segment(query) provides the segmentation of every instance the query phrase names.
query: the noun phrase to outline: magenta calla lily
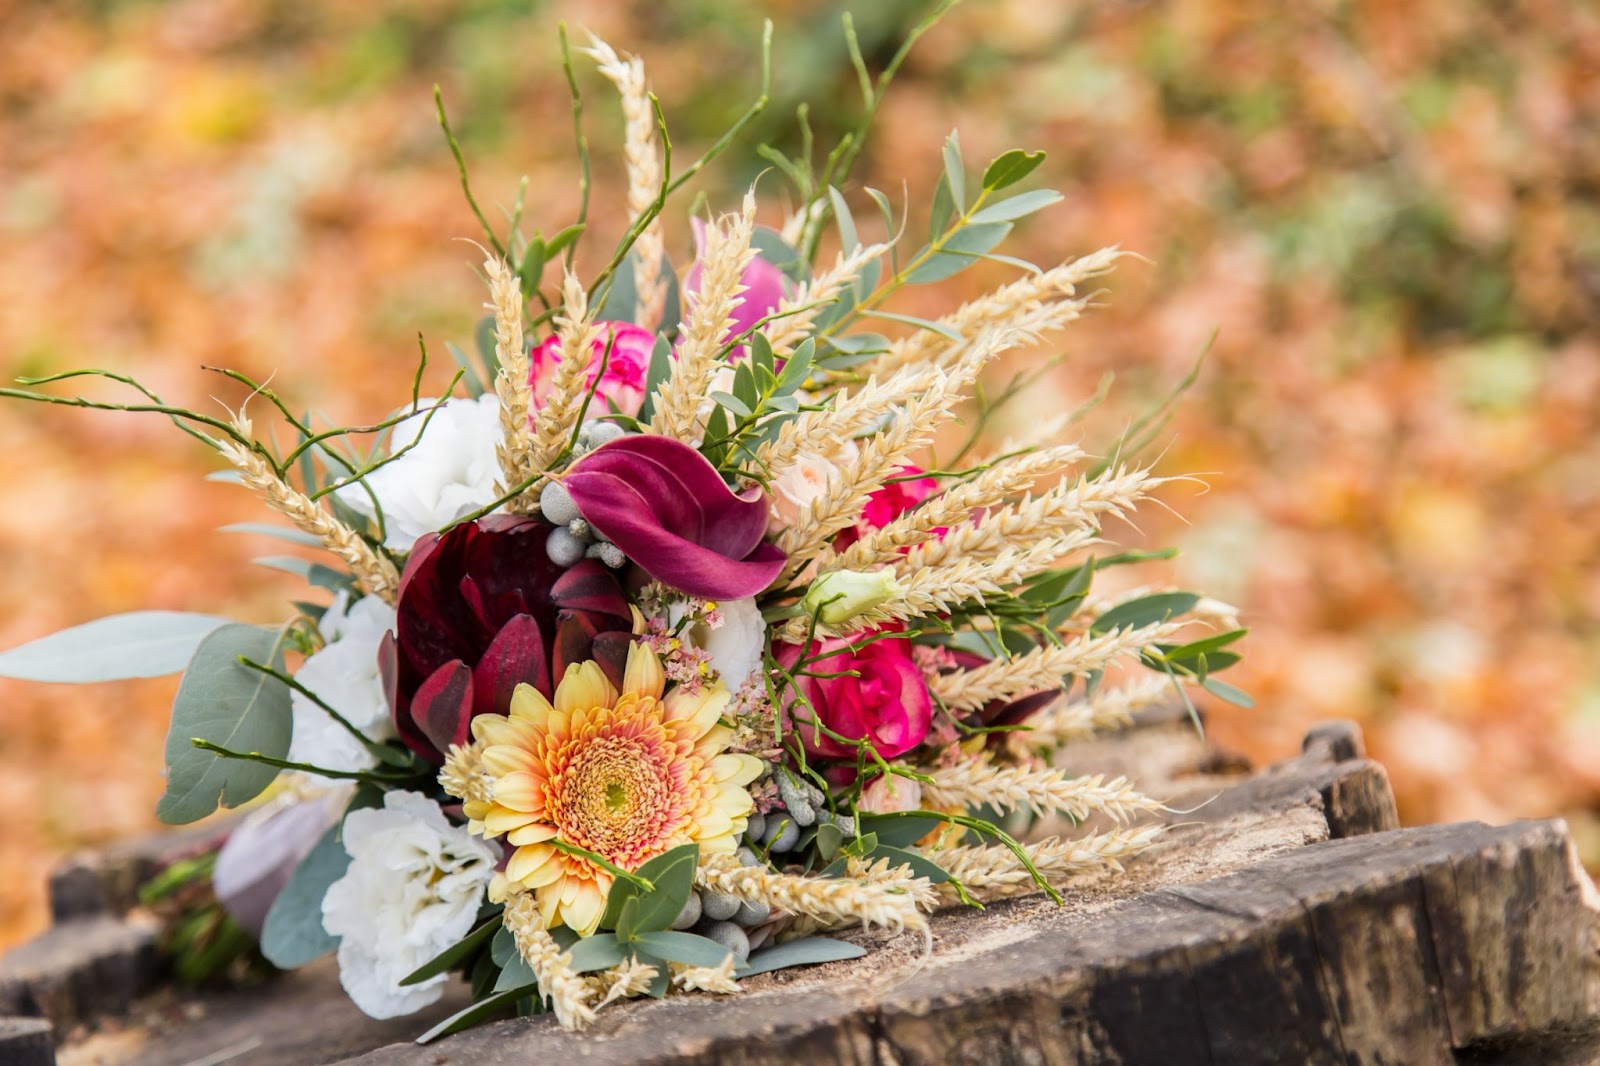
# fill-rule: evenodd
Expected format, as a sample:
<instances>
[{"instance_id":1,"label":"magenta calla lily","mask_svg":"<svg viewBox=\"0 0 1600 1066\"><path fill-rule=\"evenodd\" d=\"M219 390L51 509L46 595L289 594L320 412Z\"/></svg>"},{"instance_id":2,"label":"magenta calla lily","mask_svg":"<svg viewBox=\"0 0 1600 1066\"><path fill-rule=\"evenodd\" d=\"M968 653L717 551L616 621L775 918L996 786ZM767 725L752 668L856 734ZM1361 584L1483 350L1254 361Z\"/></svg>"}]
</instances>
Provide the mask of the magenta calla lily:
<instances>
[{"instance_id":1,"label":"magenta calla lily","mask_svg":"<svg viewBox=\"0 0 1600 1066\"><path fill-rule=\"evenodd\" d=\"M736 494L698 450L676 439L648 434L624 437L603 446L575 462L562 482L585 521L654 579L690 596L718 600L739 599L757 594L777 578L787 560L782 550L763 540L767 525L767 502L758 486Z\"/></svg>"}]
</instances>

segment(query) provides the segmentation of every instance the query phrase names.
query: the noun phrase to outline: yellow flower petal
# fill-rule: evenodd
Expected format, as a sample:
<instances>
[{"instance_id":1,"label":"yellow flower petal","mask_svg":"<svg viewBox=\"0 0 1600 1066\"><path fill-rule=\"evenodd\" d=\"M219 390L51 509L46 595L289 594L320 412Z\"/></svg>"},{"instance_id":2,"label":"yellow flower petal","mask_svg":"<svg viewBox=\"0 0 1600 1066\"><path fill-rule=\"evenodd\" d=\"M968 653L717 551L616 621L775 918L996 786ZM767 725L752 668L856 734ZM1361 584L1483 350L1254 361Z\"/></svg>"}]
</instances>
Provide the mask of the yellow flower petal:
<instances>
[{"instance_id":1,"label":"yellow flower petal","mask_svg":"<svg viewBox=\"0 0 1600 1066\"><path fill-rule=\"evenodd\" d=\"M519 746L498 744L485 748L482 757L482 764L485 771L493 777L497 777L523 771L530 766L530 754L528 750Z\"/></svg>"},{"instance_id":2,"label":"yellow flower petal","mask_svg":"<svg viewBox=\"0 0 1600 1066\"><path fill-rule=\"evenodd\" d=\"M582 663L569 665L555 693L555 710L567 714L599 707L611 707L615 702L618 694L597 664L591 660Z\"/></svg>"},{"instance_id":3,"label":"yellow flower petal","mask_svg":"<svg viewBox=\"0 0 1600 1066\"><path fill-rule=\"evenodd\" d=\"M481 714L472 719L471 730L474 738L487 746L504 745L527 747L536 742L537 733L528 722L496 714Z\"/></svg>"},{"instance_id":4,"label":"yellow flower petal","mask_svg":"<svg viewBox=\"0 0 1600 1066\"><path fill-rule=\"evenodd\" d=\"M625 692L659 699L663 693L665 685L665 675L657 654L647 645L635 642L630 644L624 678L623 688Z\"/></svg>"},{"instance_id":5,"label":"yellow flower petal","mask_svg":"<svg viewBox=\"0 0 1600 1066\"><path fill-rule=\"evenodd\" d=\"M708 766L714 780L719 783L742 787L749 784L762 774L765 764L760 760L747 754L725 753L711 759Z\"/></svg>"},{"instance_id":6,"label":"yellow flower petal","mask_svg":"<svg viewBox=\"0 0 1600 1066\"><path fill-rule=\"evenodd\" d=\"M519 848L510 858L505 871L507 878L513 882L520 882L549 863L552 858L558 854L554 848L546 844L536 844Z\"/></svg>"},{"instance_id":7,"label":"yellow flower petal","mask_svg":"<svg viewBox=\"0 0 1600 1066\"><path fill-rule=\"evenodd\" d=\"M704 690L699 694L690 696L679 689L665 699L666 719L674 723L677 734L697 740L719 721L730 700L730 694L720 684L716 687Z\"/></svg>"},{"instance_id":8,"label":"yellow flower petal","mask_svg":"<svg viewBox=\"0 0 1600 1066\"><path fill-rule=\"evenodd\" d=\"M510 705L510 716L515 719L527 722L537 728L542 728L551 709L551 704L537 689L527 684L518 684L515 689Z\"/></svg>"},{"instance_id":9,"label":"yellow flower petal","mask_svg":"<svg viewBox=\"0 0 1600 1066\"><path fill-rule=\"evenodd\" d=\"M606 900L605 896L593 882L578 882L572 900L562 904L562 918L565 923L581 936L587 936L595 932L604 911ZM569 878L567 884L572 885L575 879Z\"/></svg>"},{"instance_id":10,"label":"yellow flower petal","mask_svg":"<svg viewBox=\"0 0 1600 1066\"><path fill-rule=\"evenodd\" d=\"M486 836L496 836L529 824L536 820L530 812L513 810L500 806L497 802L486 814L483 820Z\"/></svg>"},{"instance_id":11,"label":"yellow flower petal","mask_svg":"<svg viewBox=\"0 0 1600 1066\"><path fill-rule=\"evenodd\" d=\"M507 834L507 842L515 846L522 846L543 843L552 839L558 835L558 830L553 826L546 823L534 823L514 830Z\"/></svg>"},{"instance_id":12,"label":"yellow flower petal","mask_svg":"<svg viewBox=\"0 0 1600 1066\"><path fill-rule=\"evenodd\" d=\"M518 771L493 779L493 800L499 805L516 811L533 812L540 810L544 804L543 794L546 781L542 777L525 771Z\"/></svg>"}]
</instances>

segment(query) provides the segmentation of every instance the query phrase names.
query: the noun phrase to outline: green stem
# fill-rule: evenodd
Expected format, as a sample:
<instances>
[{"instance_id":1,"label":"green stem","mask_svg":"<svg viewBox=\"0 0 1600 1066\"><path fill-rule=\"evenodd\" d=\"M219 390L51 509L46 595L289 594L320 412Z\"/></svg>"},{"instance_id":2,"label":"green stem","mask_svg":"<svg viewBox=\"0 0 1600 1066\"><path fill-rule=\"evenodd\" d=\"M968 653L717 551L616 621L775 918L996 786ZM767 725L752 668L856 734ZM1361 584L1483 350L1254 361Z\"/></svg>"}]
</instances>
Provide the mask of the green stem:
<instances>
[{"instance_id":1,"label":"green stem","mask_svg":"<svg viewBox=\"0 0 1600 1066\"><path fill-rule=\"evenodd\" d=\"M558 839L552 839L546 842L560 852L582 858L610 872L614 877L628 882L646 893L654 891L655 887L654 883L648 879L619 867L594 852Z\"/></svg>"},{"instance_id":2,"label":"green stem","mask_svg":"<svg viewBox=\"0 0 1600 1066\"><path fill-rule=\"evenodd\" d=\"M457 166L462 189L469 206L498 256L502 259L509 259L506 250L479 206L472 192L465 162L460 146L450 126L443 102L441 88L435 83L433 90L439 122Z\"/></svg>"}]
</instances>

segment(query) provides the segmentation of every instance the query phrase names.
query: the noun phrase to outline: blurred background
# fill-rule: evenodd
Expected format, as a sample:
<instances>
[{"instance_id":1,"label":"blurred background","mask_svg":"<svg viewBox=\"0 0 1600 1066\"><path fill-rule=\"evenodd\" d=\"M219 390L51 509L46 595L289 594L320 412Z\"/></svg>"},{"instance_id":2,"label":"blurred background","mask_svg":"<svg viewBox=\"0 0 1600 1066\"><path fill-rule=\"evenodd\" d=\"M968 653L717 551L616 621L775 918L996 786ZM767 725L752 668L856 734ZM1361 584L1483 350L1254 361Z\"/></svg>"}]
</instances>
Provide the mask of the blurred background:
<instances>
[{"instance_id":1,"label":"blurred background","mask_svg":"<svg viewBox=\"0 0 1600 1066\"><path fill-rule=\"evenodd\" d=\"M1355 717L1392 775L1407 822L1565 815L1592 865L1600 861L1600 104L1600 12L1579 0L1302 0L1266 5L1235 0L970 0L923 40L888 99L860 178L927 203L945 134L958 128L972 168L1013 145L1050 151L1038 178L1068 198L1024 227L1005 251L1050 264L1115 242L1148 258L1123 260L1098 311L1066 336L1053 388L1032 390L1012 415L1023 420L1078 406L1111 369L1117 384L1088 431L1102 443L1181 379L1214 332L1210 358L1161 444L1163 470L1204 473L1208 491L1178 485L1164 497L1189 523L1148 508L1139 521L1146 540L1184 548L1172 576L1239 604L1253 632L1231 680L1256 696L1255 710L1209 706L1212 737L1261 761L1287 757L1315 719ZM719 209L763 168L752 147L762 139L793 146L793 106L808 99L821 144L853 119L858 104L833 2L428 0L311 5L281 0L0 2L0 378L92 365L135 373L169 400L208 409L239 394L201 365L232 365L342 422L378 418L407 395L419 330L437 353L469 338L481 304L471 220L432 110L431 84L442 84L482 200L509 204L526 173L529 222L550 235L571 220L576 202L569 105L553 32L561 16L645 57L682 160L723 130L755 92L761 17L776 21L774 103L727 165L696 186ZM113 611L167 607L275 622L299 582L247 564L275 547L215 529L264 515L241 489L200 480L216 463L162 420L6 403L0 419L0 648ZM77 687L0 686L0 947L42 927L44 872L62 852L152 828L172 681ZM582 69L599 204L620 203L619 118L609 86ZM881 63L928 5L875 0L855 5L863 47ZM901 308L933 314L1009 275L986 263ZM606 251L625 221L602 209L587 262ZM691 250L682 212L668 236L680 264Z\"/></svg>"}]
</instances>

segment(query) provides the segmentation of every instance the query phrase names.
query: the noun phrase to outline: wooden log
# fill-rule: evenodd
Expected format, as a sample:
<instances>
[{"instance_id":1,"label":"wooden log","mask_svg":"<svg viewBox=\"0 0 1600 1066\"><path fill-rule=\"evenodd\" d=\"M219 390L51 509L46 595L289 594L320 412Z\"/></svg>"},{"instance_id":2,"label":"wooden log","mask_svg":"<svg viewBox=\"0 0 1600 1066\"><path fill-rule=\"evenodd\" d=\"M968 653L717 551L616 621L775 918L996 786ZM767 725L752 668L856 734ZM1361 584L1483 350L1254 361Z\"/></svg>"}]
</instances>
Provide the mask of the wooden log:
<instances>
[{"instance_id":1,"label":"wooden log","mask_svg":"<svg viewBox=\"0 0 1600 1066\"><path fill-rule=\"evenodd\" d=\"M423 1015L383 1022L366 1019L344 997L328 959L259 988L189 994L134 1007L134 1040L92 1050L100 1066L159 1066L205 1060L244 1066L434 1066L562 1061L724 1066L833 1062L899 1066L941 1063L1413 1063L1581 1061L1600 1008L1600 927L1590 886L1559 823L1449 826L1397 831L1387 776L1364 756L1358 731L1344 724L1316 729L1295 760L1250 777L1202 743L1186 719L1154 714L1133 732L1083 756L1098 771L1119 751L1140 784L1180 809L1163 843L1121 877L1076 885L1061 909L1038 895L934 916L932 947L913 935L877 942L863 959L752 978L736 1003L701 995L613 1006L581 1037L561 1032L545 1019L502 1021L423 1048L408 1039L463 1003L461 988ZM17 973L9 957L0 975Z\"/></svg>"},{"instance_id":2,"label":"wooden log","mask_svg":"<svg viewBox=\"0 0 1600 1066\"><path fill-rule=\"evenodd\" d=\"M43 1019L20 1017L0 1017L0 1066L51 1066L55 1063L54 1044L51 1024Z\"/></svg>"}]
</instances>

